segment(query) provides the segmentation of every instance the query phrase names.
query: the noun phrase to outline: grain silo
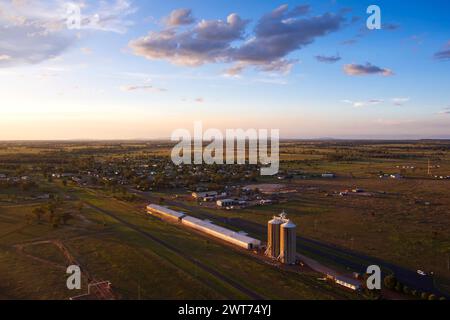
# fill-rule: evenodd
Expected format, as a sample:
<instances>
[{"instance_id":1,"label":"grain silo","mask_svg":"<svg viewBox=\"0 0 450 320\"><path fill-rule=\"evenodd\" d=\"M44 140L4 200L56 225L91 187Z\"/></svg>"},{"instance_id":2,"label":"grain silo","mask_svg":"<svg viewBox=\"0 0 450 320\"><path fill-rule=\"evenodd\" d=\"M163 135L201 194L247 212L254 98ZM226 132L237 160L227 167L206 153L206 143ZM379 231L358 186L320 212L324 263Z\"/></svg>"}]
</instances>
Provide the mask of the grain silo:
<instances>
[{"instance_id":1,"label":"grain silo","mask_svg":"<svg viewBox=\"0 0 450 320\"><path fill-rule=\"evenodd\" d=\"M295 264L296 260L296 225L289 220L287 220L281 225L280 236L280 253L279 257L281 262L285 264Z\"/></svg>"},{"instance_id":2,"label":"grain silo","mask_svg":"<svg viewBox=\"0 0 450 320\"><path fill-rule=\"evenodd\" d=\"M280 253L280 232L281 226L284 222L283 220L278 217L274 217L273 219L268 222L268 235L266 255L272 258L276 259L279 257Z\"/></svg>"}]
</instances>

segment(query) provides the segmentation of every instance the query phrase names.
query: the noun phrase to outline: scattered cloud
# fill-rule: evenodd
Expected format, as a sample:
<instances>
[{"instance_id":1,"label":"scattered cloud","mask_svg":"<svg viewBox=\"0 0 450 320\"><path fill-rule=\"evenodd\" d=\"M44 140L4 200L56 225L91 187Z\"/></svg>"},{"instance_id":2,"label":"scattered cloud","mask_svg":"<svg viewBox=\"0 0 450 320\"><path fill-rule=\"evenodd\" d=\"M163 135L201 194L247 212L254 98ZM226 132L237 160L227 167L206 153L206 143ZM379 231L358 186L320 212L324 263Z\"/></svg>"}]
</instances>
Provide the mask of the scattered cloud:
<instances>
[{"instance_id":1,"label":"scattered cloud","mask_svg":"<svg viewBox=\"0 0 450 320\"><path fill-rule=\"evenodd\" d=\"M187 31L179 31L176 29L167 29L157 32L152 32L147 36L131 41L129 45L136 55L143 56L148 59L159 59L166 60L176 65L191 66L197 66L207 63L213 63L228 60L232 50L231 46L231 42L242 38L247 22L243 20L236 14L230 14L226 21L218 20L213 20L209 21L203 20L194 27Z\"/></svg>"},{"instance_id":2,"label":"scattered cloud","mask_svg":"<svg viewBox=\"0 0 450 320\"><path fill-rule=\"evenodd\" d=\"M443 50L438 52L434 54L435 59L440 60L450 60L450 49L446 49L448 50Z\"/></svg>"},{"instance_id":3,"label":"scattered cloud","mask_svg":"<svg viewBox=\"0 0 450 320\"><path fill-rule=\"evenodd\" d=\"M409 38L414 44L419 46L423 44L425 40L424 40L426 36L423 34L419 34L421 35L413 35Z\"/></svg>"},{"instance_id":4,"label":"scattered cloud","mask_svg":"<svg viewBox=\"0 0 450 320\"><path fill-rule=\"evenodd\" d=\"M316 38L324 36L341 28L345 19L341 14L336 15L329 13L312 17L305 16L309 11L309 6L300 6L290 10L286 4L259 18L251 35L246 35L246 28L249 22L235 13L230 14L225 21L219 20L202 20L188 29L172 28L150 33L146 36L131 41L129 45L135 54L150 59L165 60L177 65L190 66L198 66L208 63L232 63L235 65L227 70L227 74L235 76L248 67L253 67L261 71L288 73L298 60L287 57L292 53L312 43ZM192 12L175 10L180 13L176 17L192 17Z\"/></svg>"},{"instance_id":5,"label":"scattered cloud","mask_svg":"<svg viewBox=\"0 0 450 320\"><path fill-rule=\"evenodd\" d=\"M205 99L201 97L196 98L192 98L182 97L181 100L183 102L187 102L204 103L205 101Z\"/></svg>"},{"instance_id":6,"label":"scattered cloud","mask_svg":"<svg viewBox=\"0 0 450 320\"><path fill-rule=\"evenodd\" d=\"M448 107L438 112L438 114L443 115L450 115L450 107Z\"/></svg>"},{"instance_id":7,"label":"scattered cloud","mask_svg":"<svg viewBox=\"0 0 450 320\"><path fill-rule=\"evenodd\" d=\"M340 43L343 45L352 45L357 43L357 40L355 39L347 39L349 40L345 40Z\"/></svg>"},{"instance_id":8,"label":"scattered cloud","mask_svg":"<svg viewBox=\"0 0 450 320\"><path fill-rule=\"evenodd\" d=\"M394 75L393 71L389 69L379 67L374 65L370 63L366 63L365 65L357 64L348 64L344 66L344 72L348 75L352 76L377 75L390 76Z\"/></svg>"},{"instance_id":9,"label":"scattered cloud","mask_svg":"<svg viewBox=\"0 0 450 320\"><path fill-rule=\"evenodd\" d=\"M245 68L245 65L241 64L237 64L232 67L226 70L225 69L224 75L227 76L233 77L237 77L242 73Z\"/></svg>"},{"instance_id":10,"label":"scattered cloud","mask_svg":"<svg viewBox=\"0 0 450 320\"><path fill-rule=\"evenodd\" d=\"M12 58L8 55L0 55L0 61L6 61L11 59Z\"/></svg>"},{"instance_id":11,"label":"scattered cloud","mask_svg":"<svg viewBox=\"0 0 450 320\"><path fill-rule=\"evenodd\" d=\"M383 24L382 27L383 30L394 31L399 29L400 27L400 25L395 23L385 23L387 24Z\"/></svg>"},{"instance_id":12,"label":"scattered cloud","mask_svg":"<svg viewBox=\"0 0 450 320\"><path fill-rule=\"evenodd\" d=\"M189 25L195 22L195 19L192 14L192 11L189 9L180 8L182 9L173 10L169 16L163 19L166 25L171 27L185 25Z\"/></svg>"},{"instance_id":13,"label":"scattered cloud","mask_svg":"<svg viewBox=\"0 0 450 320\"><path fill-rule=\"evenodd\" d=\"M450 60L450 41L448 41L448 42L441 51L439 51L434 54L434 58L437 60L444 61Z\"/></svg>"},{"instance_id":14,"label":"scattered cloud","mask_svg":"<svg viewBox=\"0 0 450 320\"><path fill-rule=\"evenodd\" d=\"M92 54L93 52L91 48L84 47L80 49L83 54L88 55Z\"/></svg>"},{"instance_id":15,"label":"scattered cloud","mask_svg":"<svg viewBox=\"0 0 450 320\"><path fill-rule=\"evenodd\" d=\"M351 104L353 107L358 108L369 106L376 105L380 104L384 102L384 100L378 99L370 99L372 100L364 101L358 101L346 100L342 100L343 103Z\"/></svg>"},{"instance_id":16,"label":"scattered cloud","mask_svg":"<svg viewBox=\"0 0 450 320\"><path fill-rule=\"evenodd\" d=\"M341 60L342 58L341 59L340 55L332 56L316 55L318 56L315 56L316 60L320 62L327 63L335 63Z\"/></svg>"},{"instance_id":17,"label":"scattered cloud","mask_svg":"<svg viewBox=\"0 0 450 320\"><path fill-rule=\"evenodd\" d=\"M401 119L397 120L391 119L376 119L374 122L374 123L385 126L397 126L401 125L412 124L416 122L415 120L407 119Z\"/></svg>"},{"instance_id":18,"label":"scattered cloud","mask_svg":"<svg viewBox=\"0 0 450 320\"><path fill-rule=\"evenodd\" d=\"M139 86L131 85L125 85L127 86L122 86L120 89L125 92L141 91L154 92L163 92L167 91L167 89L159 88L157 88L151 85L143 85Z\"/></svg>"},{"instance_id":19,"label":"scattered cloud","mask_svg":"<svg viewBox=\"0 0 450 320\"><path fill-rule=\"evenodd\" d=\"M110 0L88 5L83 2L79 3L81 13L80 30L71 29L67 28L68 14L68 3L60 0L52 0L48 1L0 1L0 51L3 57L8 55L9 59L0 59L0 67L6 67L25 64L35 64L46 60L53 59L59 56L76 42L84 30L104 31L123 33L133 23L126 18L136 10L128 0Z\"/></svg>"},{"instance_id":20,"label":"scattered cloud","mask_svg":"<svg viewBox=\"0 0 450 320\"><path fill-rule=\"evenodd\" d=\"M281 77L279 78L258 78L254 80L254 82L265 83L265 84L278 85L287 85L288 83L288 81L286 81L286 78L281 78Z\"/></svg>"},{"instance_id":21,"label":"scattered cloud","mask_svg":"<svg viewBox=\"0 0 450 320\"><path fill-rule=\"evenodd\" d=\"M368 106L377 105L385 102L385 100L381 99L373 99L366 101L354 101L350 100L346 99L348 100L342 100L341 102L349 104L356 108L364 107ZM401 97L397 97L389 100L388 101L392 102L393 105L398 106L402 106L411 100L410 99L410 98Z\"/></svg>"},{"instance_id":22,"label":"scattered cloud","mask_svg":"<svg viewBox=\"0 0 450 320\"><path fill-rule=\"evenodd\" d=\"M410 98L405 98L397 97L399 98L395 98L391 99L392 103L397 106L402 106L406 103L410 101Z\"/></svg>"}]
</instances>

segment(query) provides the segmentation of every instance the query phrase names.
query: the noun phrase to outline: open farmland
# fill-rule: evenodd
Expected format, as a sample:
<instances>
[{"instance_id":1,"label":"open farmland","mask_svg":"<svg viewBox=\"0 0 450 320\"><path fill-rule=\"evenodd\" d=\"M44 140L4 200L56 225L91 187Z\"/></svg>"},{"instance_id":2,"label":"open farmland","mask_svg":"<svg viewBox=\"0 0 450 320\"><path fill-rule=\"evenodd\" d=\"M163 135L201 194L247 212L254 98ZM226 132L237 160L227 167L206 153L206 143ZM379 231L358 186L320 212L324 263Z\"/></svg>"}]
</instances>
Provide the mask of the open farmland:
<instances>
[{"instance_id":1,"label":"open farmland","mask_svg":"<svg viewBox=\"0 0 450 320\"><path fill-rule=\"evenodd\" d=\"M149 201L166 205L237 231L243 230L266 242L266 224L268 219L284 210L298 226L298 252L348 273L352 271L351 263L367 263L354 256L365 255L414 271L419 269L434 273L434 281L440 290L449 292L450 226L450 180L444 178L450 174L450 143L443 141L393 142L330 141L284 141L281 145L281 172L275 177L261 177L255 167L208 168L174 167L169 157L171 144L167 142L62 142L0 143L0 173L9 178L0 182L0 298L49 299L65 299L83 292L69 292L65 286L65 268L75 262L82 266L86 281L110 280L116 297L126 299L234 299L257 298L290 299L345 299L362 297L317 280L319 274L309 271L293 273L268 265L246 253L188 230L146 215L144 208ZM257 191L273 193L274 203L226 210L216 208L215 203L201 203L190 198L191 191L198 187L208 190L224 190L228 187L258 186L262 184L285 187ZM336 178L323 178L322 173L333 173ZM283 194L284 189L296 191ZM337 250L323 245L336 246Z\"/></svg>"},{"instance_id":2,"label":"open farmland","mask_svg":"<svg viewBox=\"0 0 450 320\"><path fill-rule=\"evenodd\" d=\"M256 298L291 299L333 299L356 298L354 295L340 292L331 286L316 281L314 274L288 275L284 272L268 266L244 254L162 221L148 217L139 208L113 199L102 193L71 190L71 194L78 199L65 201L58 210L70 210L83 202L83 208L73 213L67 222L55 228L43 217L40 223L27 223L26 216L40 204L20 205L5 205L0 207L1 213L1 291L5 299L65 299L80 293L68 291L65 287L65 268L75 262L80 265L87 280L107 280L112 282L114 293L121 299L233 299ZM56 185L59 190L64 193L64 186Z\"/></svg>"}]
</instances>

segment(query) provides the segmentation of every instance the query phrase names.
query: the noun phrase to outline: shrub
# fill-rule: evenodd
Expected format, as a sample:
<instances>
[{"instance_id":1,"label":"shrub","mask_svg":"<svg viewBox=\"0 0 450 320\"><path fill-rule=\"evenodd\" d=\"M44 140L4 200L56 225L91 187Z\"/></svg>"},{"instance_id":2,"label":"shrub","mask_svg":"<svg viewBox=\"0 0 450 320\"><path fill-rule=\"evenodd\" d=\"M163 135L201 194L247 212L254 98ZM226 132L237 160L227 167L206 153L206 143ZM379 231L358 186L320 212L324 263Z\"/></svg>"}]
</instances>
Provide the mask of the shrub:
<instances>
[{"instance_id":1,"label":"shrub","mask_svg":"<svg viewBox=\"0 0 450 320\"><path fill-rule=\"evenodd\" d=\"M385 287L392 290L393 289L394 289L397 284L397 280L393 274L389 275L384 278L384 283Z\"/></svg>"},{"instance_id":2,"label":"shrub","mask_svg":"<svg viewBox=\"0 0 450 320\"><path fill-rule=\"evenodd\" d=\"M403 292L403 285L399 282L398 281L395 287L395 290L398 292Z\"/></svg>"},{"instance_id":3,"label":"shrub","mask_svg":"<svg viewBox=\"0 0 450 320\"><path fill-rule=\"evenodd\" d=\"M423 292L421 293L421 297L423 300L427 300L429 296L429 294L425 292Z\"/></svg>"},{"instance_id":4,"label":"shrub","mask_svg":"<svg viewBox=\"0 0 450 320\"><path fill-rule=\"evenodd\" d=\"M411 293L411 289L410 291L409 287L405 286L403 288L403 293L407 295L410 295Z\"/></svg>"},{"instance_id":5,"label":"shrub","mask_svg":"<svg viewBox=\"0 0 450 320\"><path fill-rule=\"evenodd\" d=\"M429 294L428 300L433 301L437 300L437 296L433 294L431 294L430 296Z\"/></svg>"}]
</instances>

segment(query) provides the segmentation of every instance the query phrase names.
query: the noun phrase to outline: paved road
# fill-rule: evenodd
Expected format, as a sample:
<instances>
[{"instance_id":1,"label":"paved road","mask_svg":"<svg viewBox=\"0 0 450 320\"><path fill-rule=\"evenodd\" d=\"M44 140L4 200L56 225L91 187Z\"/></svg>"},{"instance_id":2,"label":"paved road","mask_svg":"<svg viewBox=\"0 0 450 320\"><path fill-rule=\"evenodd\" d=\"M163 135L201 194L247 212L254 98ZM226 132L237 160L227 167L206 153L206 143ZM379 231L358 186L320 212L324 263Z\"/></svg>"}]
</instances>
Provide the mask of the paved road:
<instances>
[{"instance_id":1,"label":"paved road","mask_svg":"<svg viewBox=\"0 0 450 320\"><path fill-rule=\"evenodd\" d=\"M325 261L332 261L334 264L339 265L351 272L365 273L369 265L378 265L383 271L383 277L388 273L393 272L398 280L409 287L426 292L433 293L439 296L444 296L450 300L450 295L439 290L434 283L433 277L429 276L422 276L413 271L378 258L368 256L364 254L330 244L325 243L299 236L297 238L297 249L306 255ZM218 221L243 230L261 238L265 238L266 231L266 227L257 223L238 218L225 218L219 217L199 208L195 208L195 213L204 219L208 219ZM182 202L165 199L167 204L182 208L188 211L193 211L192 206L187 205ZM150 193L137 192L154 201L158 199L151 197Z\"/></svg>"},{"instance_id":2,"label":"paved road","mask_svg":"<svg viewBox=\"0 0 450 320\"><path fill-rule=\"evenodd\" d=\"M230 278L222 274L213 268L188 255L183 251L178 248L167 243L149 233L142 230L135 225L128 222L107 210L98 207L88 202L84 202L89 206L98 211L114 219L119 222L123 225L131 229L140 234L146 238L157 243L166 248L176 253L181 256L185 259L192 263L199 268L211 274L222 281L226 283L232 287L243 293L252 299L257 300L265 300L262 296L250 289L244 286Z\"/></svg>"}]
</instances>

